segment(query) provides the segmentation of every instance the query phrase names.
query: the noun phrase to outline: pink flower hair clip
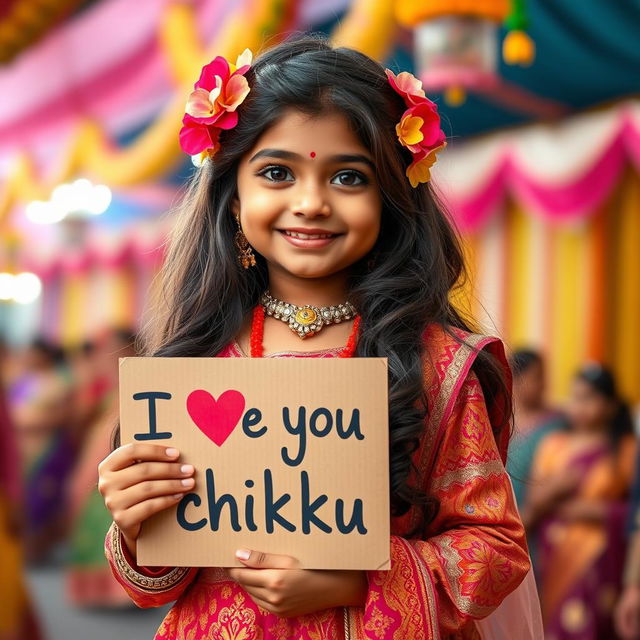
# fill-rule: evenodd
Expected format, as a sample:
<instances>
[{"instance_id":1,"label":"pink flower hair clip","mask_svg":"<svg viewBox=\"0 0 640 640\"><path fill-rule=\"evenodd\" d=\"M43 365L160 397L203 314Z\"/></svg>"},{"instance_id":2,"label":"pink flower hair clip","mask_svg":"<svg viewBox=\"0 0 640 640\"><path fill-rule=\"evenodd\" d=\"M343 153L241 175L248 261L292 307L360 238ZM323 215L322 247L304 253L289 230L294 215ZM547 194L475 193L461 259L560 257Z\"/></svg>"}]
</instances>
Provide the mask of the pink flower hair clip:
<instances>
[{"instance_id":1,"label":"pink flower hair clip","mask_svg":"<svg viewBox=\"0 0 640 640\"><path fill-rule=\"evenodd\" d=\"M204 157L212 157L220 149L219 138L221 131L234 128L238 121L237 107L242 103L251 90L244 75L250 67L254 54L248 49L238 56L235 65L229 62L225 57L219 56L202 68L201 75L187 101L179 137L181 148L188 154L194 156L200 154Z\"/></svg>"},{"instance_id":2,"label":"pink flower hair clip","mask_svg":"<svg viewBox=\"0 0 640 640\"><path fill-rule=\"evenodd\" d=\"M414 158L411 164L406 168L406 174L411 184L415 188L420 183L426 183L431 179L430 170L436 160L436 153L446 146L445 135L440 127L440 118L437 111L437 105L425 96L421 81L409 72L403 71L396 76L390 69L384 69L390 85L403 99L407 108L396 127L396 131L399 142L413 154Z\"/></svg>"}]
</instances>

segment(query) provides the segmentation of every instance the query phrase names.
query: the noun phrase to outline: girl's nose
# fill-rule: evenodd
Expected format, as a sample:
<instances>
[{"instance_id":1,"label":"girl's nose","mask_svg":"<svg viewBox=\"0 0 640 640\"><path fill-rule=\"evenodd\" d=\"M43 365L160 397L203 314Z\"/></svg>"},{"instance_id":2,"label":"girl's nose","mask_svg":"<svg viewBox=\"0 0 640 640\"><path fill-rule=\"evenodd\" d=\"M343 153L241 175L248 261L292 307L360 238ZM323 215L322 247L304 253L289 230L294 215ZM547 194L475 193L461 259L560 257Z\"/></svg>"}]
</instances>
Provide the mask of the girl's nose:
<instances>
[{"instance_id":1,"label":"girl's nose","mask_svg":"<svg viewBox=\"0 0 640 640\"><path fill-rule=\"evenodd\" d=\"M299 199L293 208L293 214L311 218L321 216L328 216L330 213L330 207L324 195L320 189L308 188L300 191Z\"/></svg>"}]
</instances>

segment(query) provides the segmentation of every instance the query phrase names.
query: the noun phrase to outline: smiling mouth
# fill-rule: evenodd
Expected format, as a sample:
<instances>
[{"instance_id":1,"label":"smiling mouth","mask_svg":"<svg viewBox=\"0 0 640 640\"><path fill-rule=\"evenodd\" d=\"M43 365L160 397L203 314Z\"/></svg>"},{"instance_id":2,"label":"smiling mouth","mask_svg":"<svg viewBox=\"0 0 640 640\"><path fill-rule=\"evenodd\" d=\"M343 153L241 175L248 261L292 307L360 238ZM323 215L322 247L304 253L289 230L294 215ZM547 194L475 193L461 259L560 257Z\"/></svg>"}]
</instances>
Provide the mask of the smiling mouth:
<instances>
[{"instance_id":1,"label":"smiling mouth","mask_svg":"<svg viewBox=\"0 0 640 640\"><path fill-rule=\"evenodd\" d=\"M332 233L307 233L295 231L291 231L284 229L280 229L279 232L289 237L297 238L303 240L330 239L342 234Z\"/></svg>"}]
</instances>

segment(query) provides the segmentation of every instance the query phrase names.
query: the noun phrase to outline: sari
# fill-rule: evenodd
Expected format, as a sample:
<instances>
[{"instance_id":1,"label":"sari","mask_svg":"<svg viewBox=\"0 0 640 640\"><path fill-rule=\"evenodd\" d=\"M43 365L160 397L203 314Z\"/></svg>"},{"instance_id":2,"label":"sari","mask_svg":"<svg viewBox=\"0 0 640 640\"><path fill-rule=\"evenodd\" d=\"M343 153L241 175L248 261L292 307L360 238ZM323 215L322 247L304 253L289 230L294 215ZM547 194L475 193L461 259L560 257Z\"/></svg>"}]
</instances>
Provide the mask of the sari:
<instances>
[{"instance_id":1,"label":"sari","mask_svg":"<svg viewBox=\"0 0 640 640\"><path fill-rule=\"evenodd\" d=\"M12 385L9 391L9 401L16 429L22 465L26 519L25 535L27 556L30 560L39 561L45 559L53 546L62 539L65 530L66 484L75 460L75 447L69 431L71 388L70 380L63 369L53 369L44 373L32 372L25 374Z\"/></svg>"},{"instance_id":2,"label":"sari","mask_svg":"<svg viewBox=\"0 0 640 640\"><path fill-rule=\"evenodd\" d=\"M568 469L579 470L580 481L569 498L606 505L603 521L571 519L563 519L560 514L552 513L541 522L538 531L538 563L536 569L538 575L543 616L547 638L555 640L591 640L616 638L612 620L612 611L620 589L625 557L625 521L628 509L627 498L633 472L636 445L634 436L628 436L620 442L618 450L614 453L608 443L598 443L587 448L577 448L570 432L557 432L548 436L541 445L533 466L533 481L537 484Z\"/></svg>"},{"instance_id":3,"label":"sari","mask_svg":"<svg viewBox=\"0 0 640 640\"><path fill-rule=\"evenodd\" d=\"M530 482L531 465L541 442L550 433L566 428L566 418L559 411L549 410L540 419L533 428L524 433L518 432L517 427L513 434L509 446L506 468L512 480L518 508L522 508L526 499L526 492Z\"/></svg>"},{"instance_id":4,"label":"sari","mask_svg":"<svg viewBox=\"0 0 640 640\"><path fill-rule=\"evenodd\" d=\"M393 640L476 640L482 637L474 621L490 615L529 573L530 565L524 530L518 514L509 478L504 467L509 434L505 429L496 441L492 428L502 417L488 413L479 379L471 367L479 349L489 349L497 356L510 380L502 343L496 338L458 331L470 346L460 344L440 327L432 324L424 334L426 356L423 368L430 411L414 460L421 487L441 502L437 516L419 536L407 537L420 517L415 507L402 517L391 517L390 570L367 570L368 590L365 606L332 608L293 618L283 618L261 609L222 568L182 568L179 583L164 587L162 579L178 569L170 567L153 569L136 566L113 525L105 538L105 552L116 578L139 607L159 606L177 600L156 633L155 640L202 640L211 638L223 640L283 640L291 638L306 640L352 639ZM265 357L335 357L341 348L312 352L279 352ZM219 357L243 357L239 345L232 343L220 353ZM130 578L131 571L148 578L148 588ZM123 554L118 562L116 550Z\"/></svg>"}]
</instances>

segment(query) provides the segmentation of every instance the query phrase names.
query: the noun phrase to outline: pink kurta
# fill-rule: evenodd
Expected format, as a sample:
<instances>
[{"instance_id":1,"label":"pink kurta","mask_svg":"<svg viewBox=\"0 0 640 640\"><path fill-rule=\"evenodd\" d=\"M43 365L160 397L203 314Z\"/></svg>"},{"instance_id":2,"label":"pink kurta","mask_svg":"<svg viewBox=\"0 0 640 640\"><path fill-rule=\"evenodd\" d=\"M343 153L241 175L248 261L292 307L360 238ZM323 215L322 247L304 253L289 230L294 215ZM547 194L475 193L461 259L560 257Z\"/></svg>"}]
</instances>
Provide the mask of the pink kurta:
<instances>
[{"instance_id":1,"label":"pink kurta","mask_svg":"<svg viewBox=\"0 0 640 640\"><path fill-rule=\"evenodd\" d=\"M107 533L105 549L114 574L135 603L141 607L159 606L177 600L158 630L155 640L290 640L332 640L342 638L408 640L479 637L473 620L487 616L520 584L530 567L524 532L504 466L508 435L496 443L491 426L497 416L489 416L478 378L471 368L476 352L460 344L434 324L424 334L427 351L424 367L425 387L432 409L414 457L424 489L440 501L439 513L420 540L403 538L415 520L415 510L391 521L391 571L367 571L369 589L365 607L334 608L295 618L283 618L260 609L243 589L220 568L184 568L182 579L172 588L142 588L130 581L114 560L112 532ZM502 344L498 339L457 331L471 345L492 350L502 363L509 378ZM265 357L336 357L338 348L308 353L282 352ZM154 570L139 568L128 558L132 569L149 576L165 576L172 568ZM243 357L236 344L230 344L219 357Z\"/></svg>"}]
</instances>

